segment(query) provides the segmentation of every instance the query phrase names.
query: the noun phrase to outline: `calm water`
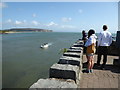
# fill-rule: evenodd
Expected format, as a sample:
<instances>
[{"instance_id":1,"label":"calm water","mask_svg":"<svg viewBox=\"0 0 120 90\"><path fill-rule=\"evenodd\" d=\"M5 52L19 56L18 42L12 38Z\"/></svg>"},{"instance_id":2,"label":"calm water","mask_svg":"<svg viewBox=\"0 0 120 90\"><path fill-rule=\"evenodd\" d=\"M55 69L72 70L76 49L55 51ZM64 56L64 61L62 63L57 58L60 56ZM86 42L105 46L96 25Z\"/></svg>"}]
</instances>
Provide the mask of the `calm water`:
<instances>
[{"instance_id":1,"label":"calm water","mask_svg":"<svg viewBox=\"0 0 120 90\"><path fill-rule=\"evenodd\" d=\"M27 88L39 79L41 78L45 78L49 77L49 69L53 64L58 62L62 54L59 54L61 48L69 48L74 42L80 38L81 38L81 33L60 33L56 32L48 33L38 32L40 33L21 33L9 34L3 35L2 40L2 48L3 58L2 56L3 64L2 62L3 68L3 81L2 83L4 88L17 88L21 87L23 88ZM53 44L47 49L42 49L41 50L40 45L47 42Z\"/></svg>"}]
</instances>

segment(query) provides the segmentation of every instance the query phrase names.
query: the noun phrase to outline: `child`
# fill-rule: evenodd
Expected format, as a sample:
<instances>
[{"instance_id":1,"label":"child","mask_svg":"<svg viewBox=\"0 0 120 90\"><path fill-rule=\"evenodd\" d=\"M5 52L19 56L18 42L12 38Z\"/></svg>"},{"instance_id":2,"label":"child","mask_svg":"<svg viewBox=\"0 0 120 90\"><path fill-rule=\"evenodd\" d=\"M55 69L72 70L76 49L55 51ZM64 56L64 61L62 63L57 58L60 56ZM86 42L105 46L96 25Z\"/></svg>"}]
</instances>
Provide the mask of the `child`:
<instances>
[{"instance_id":1,"label":"child","mask_svg":"<svg viewBox=\"0 0 120 90\"><path fill-rule=\"evenodd\" d=\"M89 73L91 72L92 74L93 70L92 70L94 63L94 55L95 51L96 41L97 36L95 35L95 31L91 29L90 31L89 29L88 35L88 39L86 43L85 42L85 47L87 47L86 54L86 55L88 62L88 66L86 72Z\"/></svg>"}]
</instances>

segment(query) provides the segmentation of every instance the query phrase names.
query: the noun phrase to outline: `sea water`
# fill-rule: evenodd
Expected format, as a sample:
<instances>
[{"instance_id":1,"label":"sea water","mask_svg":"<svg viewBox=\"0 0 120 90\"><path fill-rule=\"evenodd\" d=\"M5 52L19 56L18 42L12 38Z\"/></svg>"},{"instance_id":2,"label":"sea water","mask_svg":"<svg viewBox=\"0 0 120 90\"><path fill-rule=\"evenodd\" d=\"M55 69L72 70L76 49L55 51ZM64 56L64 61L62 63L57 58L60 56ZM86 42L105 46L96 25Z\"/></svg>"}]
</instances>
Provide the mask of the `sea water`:
<instances>
[{"instance_id":1,"label":"sea water","mask_svg":"<svg viewBox=\"0 0 120 90\"><path fill-rule=\"evenodd\" d=\"M51 32L34 32L32 33L20 33L6 34L2 35L2 87L5 88L28 88L39 79L42 78L48 78L49 76L49 69L53 64L58 62L60 57L61 57L62 53L60 53L60 50L63 48L68 48L81 37L81 33L69 33ZM41 45L45 43L49 43L50 45L48 48L44 49L40 48Z\"/></svg>"}]
</instances>

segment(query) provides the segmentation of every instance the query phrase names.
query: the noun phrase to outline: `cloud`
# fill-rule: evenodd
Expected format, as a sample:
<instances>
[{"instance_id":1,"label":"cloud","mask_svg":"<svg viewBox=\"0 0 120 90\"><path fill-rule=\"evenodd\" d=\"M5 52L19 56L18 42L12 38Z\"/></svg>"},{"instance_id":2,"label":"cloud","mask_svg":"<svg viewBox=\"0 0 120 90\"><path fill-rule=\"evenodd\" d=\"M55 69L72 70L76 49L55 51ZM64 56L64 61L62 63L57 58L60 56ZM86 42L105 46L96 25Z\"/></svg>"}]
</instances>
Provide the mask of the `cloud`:
<instances>
[{"instance_id":1,"label":"cloud","mask_svg":"<svg viewBox=\"0 0 120 90\"><path fill-rule=\"evenodd\" d=\"M16 19L15 24L18 25L22 24L22 22L21 21L17 21Z\"/></svg>"},{"instance_id":2,"label":"cloud","mask_svg":"<svg viewBox=\"0 0 120 90\"><path fill-rule=\"evenodd\" d=\"M78 28L77 27L73 25L67 25L61 24L61 25L56 23L52 21L48 23L41 23L43 22L39 23L39 21L33 20L34 21L29 21L29 22L26 20L17 20L7 19L9 20L5 20L7 21L3 24L4 28L8 28L17 27L27 27L32 28L30 27L39 28L46 28L53 29L57 29L70 30Z\"/></svg>"},{"instance_id":3,"label":"cloud","mask_svg":"<svg viewBox=\"0 0 120 90\"><path fill-rule=\"evenodd\" d=\"M46 26L56 26L59 25L53 22L51 22Z\"/></svg>"},{"instance_id":4,"label":"cloud","mask_svg":"<svg viewBox=\"0 0 120 90\"><path fill-rule=\"evenodd\" d=\"M61 28L65 28L74 29L76 28L76 26L70 25L62 25Z\"/></svg>"},{"instance_id":5,"label":"cloud","mask_svg":"<svg viewBox=\"0 0 120 90\"><path fill-rule=\"evenodd\" d=\"M21 21L15 20L17 21L14 21L10 19L9 19L4 23L9 23L17 25L24 24L28 22L25 20Z\"/></svg>"},{"instance_id":6,"label":"cloud","mask_svg":"<svg viewBox=\"0 0 120 90\"><path fill-rule=\"evenodd\" d=\"M35 13L31 16L36 17L37 15Z\"/></svg>"},{"instance_id":7,"label":"cloud","mask_svg":"<svg viewBox=\"0 0 120 90\"><path fill-rule=\"evenodd\" d=\"M24 25L27 21L26 20L20 21L16 20L14 24L17 25ZM10 19L9 18L8 23L12 23L12 20Z\"/></svg>"},{"instance_id":8,"label":"cloud","mask_svg":"<svg viewBox=\"0 0 120 90\"><path fill-rule=\"evenodd\" d=\"M6 3L0 2L0 8L6 8L7 7Z\"/></svg>"},{"instance_id":9,"label":"cloud","mask_svg":"<svg viewBox=\"0 0 120 90\"><path fill-rule=\"evenodd\" d=\"M5 23L4 21L4 26L6 26L7 25L13 27L13 26L17 27L16 26L22 27L26 27L39 26L40 23L39 22L34 20L29 22L26 20L14 20L14 21L10 19L8 19ZM5 25L5 24L6 24L6 25Z\"/></svg>"},{"instance_id":10,"label":"cloud","mask_svg":"<svg viewBox=\"0 0 120 90\"><path fill-rule=\"evenodd\" d=\"M79 13L83 13L83 10L81 9L78 10Z\"/></svg>"},{"instance_id":11,"label":"cloud","mask_svg":"<svg viewBox=\"0 0 120 90\"><path fill-rule=\"evenodd\" d=\"M13 20L9 19L8 18L7 23L11 23L12 21Z\"/></svg>"},{"instance_id":12,"label":"cloud","mask_svg":"<svg viewBox=\"0 0 120 90\"><path fill-rule=\"evenodd\" d=\"M36 21L32 21L32 25L33 24L37 26L37 25L40 23Z\"/></svg>"},{"instance_id":13,"label":"cloud","mask_svg":"<svg viewBox=\"0 0 120 90\"><path fill-rule=\"evenodd\" d=\"M72 18L68 17L70 18L63 17L62 20L64 22L68 22L72 20Z\"/></svg>"}]
</instances>

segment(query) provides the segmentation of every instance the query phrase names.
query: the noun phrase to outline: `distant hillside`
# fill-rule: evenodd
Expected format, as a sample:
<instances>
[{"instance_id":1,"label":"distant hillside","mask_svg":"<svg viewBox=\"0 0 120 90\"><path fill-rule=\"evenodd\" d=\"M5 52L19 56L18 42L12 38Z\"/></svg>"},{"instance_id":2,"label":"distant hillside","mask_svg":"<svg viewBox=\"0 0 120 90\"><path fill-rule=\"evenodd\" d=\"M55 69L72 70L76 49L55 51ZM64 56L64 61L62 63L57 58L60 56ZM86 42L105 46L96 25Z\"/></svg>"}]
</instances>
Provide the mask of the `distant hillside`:
<instances>
[{"instance_id":1,"label":"distant hillside","mask_svg":"<svg viewBox=\"0 0 120 90\"><path fill-rule=\"evenodd\" d=\"M8 29L4 31L11 32L54 32L51 30L44 29L32 28L11 28L13 29Z\"/></svg>"}]
</instances>

